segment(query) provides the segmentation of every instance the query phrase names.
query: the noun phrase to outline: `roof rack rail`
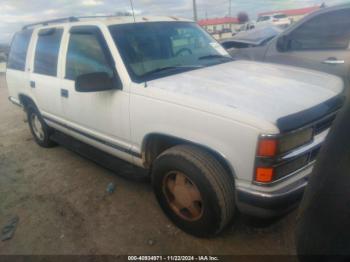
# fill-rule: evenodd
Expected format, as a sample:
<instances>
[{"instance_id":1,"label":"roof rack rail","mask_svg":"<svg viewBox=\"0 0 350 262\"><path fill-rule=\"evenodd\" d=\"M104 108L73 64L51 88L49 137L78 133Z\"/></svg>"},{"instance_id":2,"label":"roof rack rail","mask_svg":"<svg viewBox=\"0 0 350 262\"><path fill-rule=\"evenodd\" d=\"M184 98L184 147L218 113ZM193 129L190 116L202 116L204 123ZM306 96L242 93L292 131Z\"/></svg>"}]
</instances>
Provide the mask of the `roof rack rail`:
<instances>
[{"instance_id":1,"label":"roof rack rail","mask_svg":"<svg viewBox=\"0 0 350 262\"><path fill-rule=\"evenodd\" d=\"M119 17L118 15L95 15L97 16L92 15L90 16L74 16L56 19L39 22L30 24L23 26L22 30L24 30L34 26L41 25L45 26L50 24L68 22L76 22L80 21L80 19L100 18L104 18Z\"/></svg>"},{"instance_id":2,"label":"roof rack rail","mask_svg":"<svg viewBox=\"0 0 350 262\"><path fill-rule=\"evenodd\" d=\"M79 21L79 18L77 17L65 17L67 18L62 18L50 20L34 23L23 26L22 30L24 30L37 25L44 25L44 26L55 23L68 22L75 22Z\"/></svg>"}]
</instances>

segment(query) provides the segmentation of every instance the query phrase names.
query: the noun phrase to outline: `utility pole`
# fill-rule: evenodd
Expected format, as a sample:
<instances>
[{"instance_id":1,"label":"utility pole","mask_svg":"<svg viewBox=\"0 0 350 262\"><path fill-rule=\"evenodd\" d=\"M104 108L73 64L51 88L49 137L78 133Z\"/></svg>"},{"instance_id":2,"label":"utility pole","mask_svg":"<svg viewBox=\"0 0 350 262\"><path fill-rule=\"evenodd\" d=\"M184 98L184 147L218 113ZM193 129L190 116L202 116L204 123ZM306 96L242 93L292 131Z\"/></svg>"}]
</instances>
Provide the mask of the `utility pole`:
<instances>
[{"instance_id":1,"label":"utility pole","mask_svg":"<svg viewBox=\"0 0 350 262\"><path fill-rule=\"evenodd\" d=\"M228 16L231 17L232 17L232 0L229 0L229 9Z\"/></svg>"},{"instance_id":2,"label":"utility pole","mask_svg":"<svg viewBox=\"0 0 350 262\"><path fill-rule=\"evenodd\" d=\"M198 21L197 10L196 0L193 0L193 15L194 21Z\"/></svg>"}]
</instances>

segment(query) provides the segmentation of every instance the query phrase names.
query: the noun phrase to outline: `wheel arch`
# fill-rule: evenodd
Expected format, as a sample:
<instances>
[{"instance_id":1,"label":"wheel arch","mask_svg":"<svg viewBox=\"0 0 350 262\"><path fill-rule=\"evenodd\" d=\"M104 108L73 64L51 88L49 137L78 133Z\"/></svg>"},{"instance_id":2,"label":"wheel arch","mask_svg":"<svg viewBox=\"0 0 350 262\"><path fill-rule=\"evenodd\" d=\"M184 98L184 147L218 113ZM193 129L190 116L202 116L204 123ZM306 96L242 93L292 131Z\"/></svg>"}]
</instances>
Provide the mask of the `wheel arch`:
<instances>
[{"instance_id":1,"label":"wheel arch","mask_svg":"<svg viewBox=\"0 0 350 262\"><path fill-rule=\"evenodd\" d=\"M168 149L174 146L183 144L184 145L192 145L200 148L210 153L224 168L228 172L232 178L235 178L236 176L233 166L229 162L225 156L225 155L214 149L208 146L182 138L170 135L159 133L152 133L145 136L142 143L142 157L144 162L144 166L151 169L153 161L163 152Z\"/></svg>"},{"instance_id":2,"label":"wheel arch","mask_svg":"<svg viewBox=\"0 0 350 262\"><path fill-rule=\"evenodd\" d=\"M38 108L33 98L32 99L29 95L21 93L18 96L20 103L24 106L22 107L26 110L29 104L33 104L34 106Z\"/></svg>"}]
</instances>

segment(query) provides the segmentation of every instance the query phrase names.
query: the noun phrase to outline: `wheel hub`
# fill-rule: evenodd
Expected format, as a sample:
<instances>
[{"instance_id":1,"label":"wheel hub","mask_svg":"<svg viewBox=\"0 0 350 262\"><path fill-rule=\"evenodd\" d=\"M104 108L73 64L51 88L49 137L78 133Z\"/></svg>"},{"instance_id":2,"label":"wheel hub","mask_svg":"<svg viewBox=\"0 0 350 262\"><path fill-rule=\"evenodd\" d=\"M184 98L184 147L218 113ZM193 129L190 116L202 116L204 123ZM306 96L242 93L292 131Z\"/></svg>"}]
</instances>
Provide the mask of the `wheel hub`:
<instances>
[{"instance_id":1,"label":"wheel hub","mask_svg":"<svg viewBox=\"0 0 350 262\"><path fill-rule=\"evenodd\" d=\"M166 197L167 201L169 205L176 214L182 218L189 221L194 221L198 220L202 217L203 211L203 203L201 195L197 187L187 176L180 172L176 171L172 171L167 174L164 178L163 185L163 191Z\"/></svg>"},{"instance_id":2,"label":"wheel hub","mask_svg":"<svg viewBox=\"0 0 350 262\"><path fill-rule=\"evenodd\" d=\"M33 131L36 137L40 140L44 140L44 132L43 127L40 121L38 116L37 115L33 113L31 116L31 120Z\"/></svg>"}]
</instances>

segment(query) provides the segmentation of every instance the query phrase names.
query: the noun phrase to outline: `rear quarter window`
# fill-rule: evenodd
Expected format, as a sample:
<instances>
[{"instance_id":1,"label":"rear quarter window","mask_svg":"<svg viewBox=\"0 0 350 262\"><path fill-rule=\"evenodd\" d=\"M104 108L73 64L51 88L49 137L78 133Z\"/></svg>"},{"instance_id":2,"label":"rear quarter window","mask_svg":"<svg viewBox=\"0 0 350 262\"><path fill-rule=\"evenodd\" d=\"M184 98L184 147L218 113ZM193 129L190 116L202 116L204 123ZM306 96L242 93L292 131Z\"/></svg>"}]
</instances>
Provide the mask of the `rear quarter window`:
<instances>
[{"instance_id":1,"label":"rear quarter window","mask_svg":"<svg viewBox=\"0 0 350 262\"><path fill-rule=\"evenodd\" d=\"M25 70L25 66L28 48L32 34L32 30L23 30L15 35L12 42L9 55L8 60L7 68L17 70L23 71Z\"/></svg>"},{"instance_id":2,"label":"rear quarter window","mask_svg":"<svg viewBox=\"0 0 350 262\"><path fill-rule=\"evenodd\" d=\"M58 58L63 29L44 29L39 31L35 54L34 69L34 73L46 75L51 76L57 76L57 70Z\"/></svg>"}]
</instances>

